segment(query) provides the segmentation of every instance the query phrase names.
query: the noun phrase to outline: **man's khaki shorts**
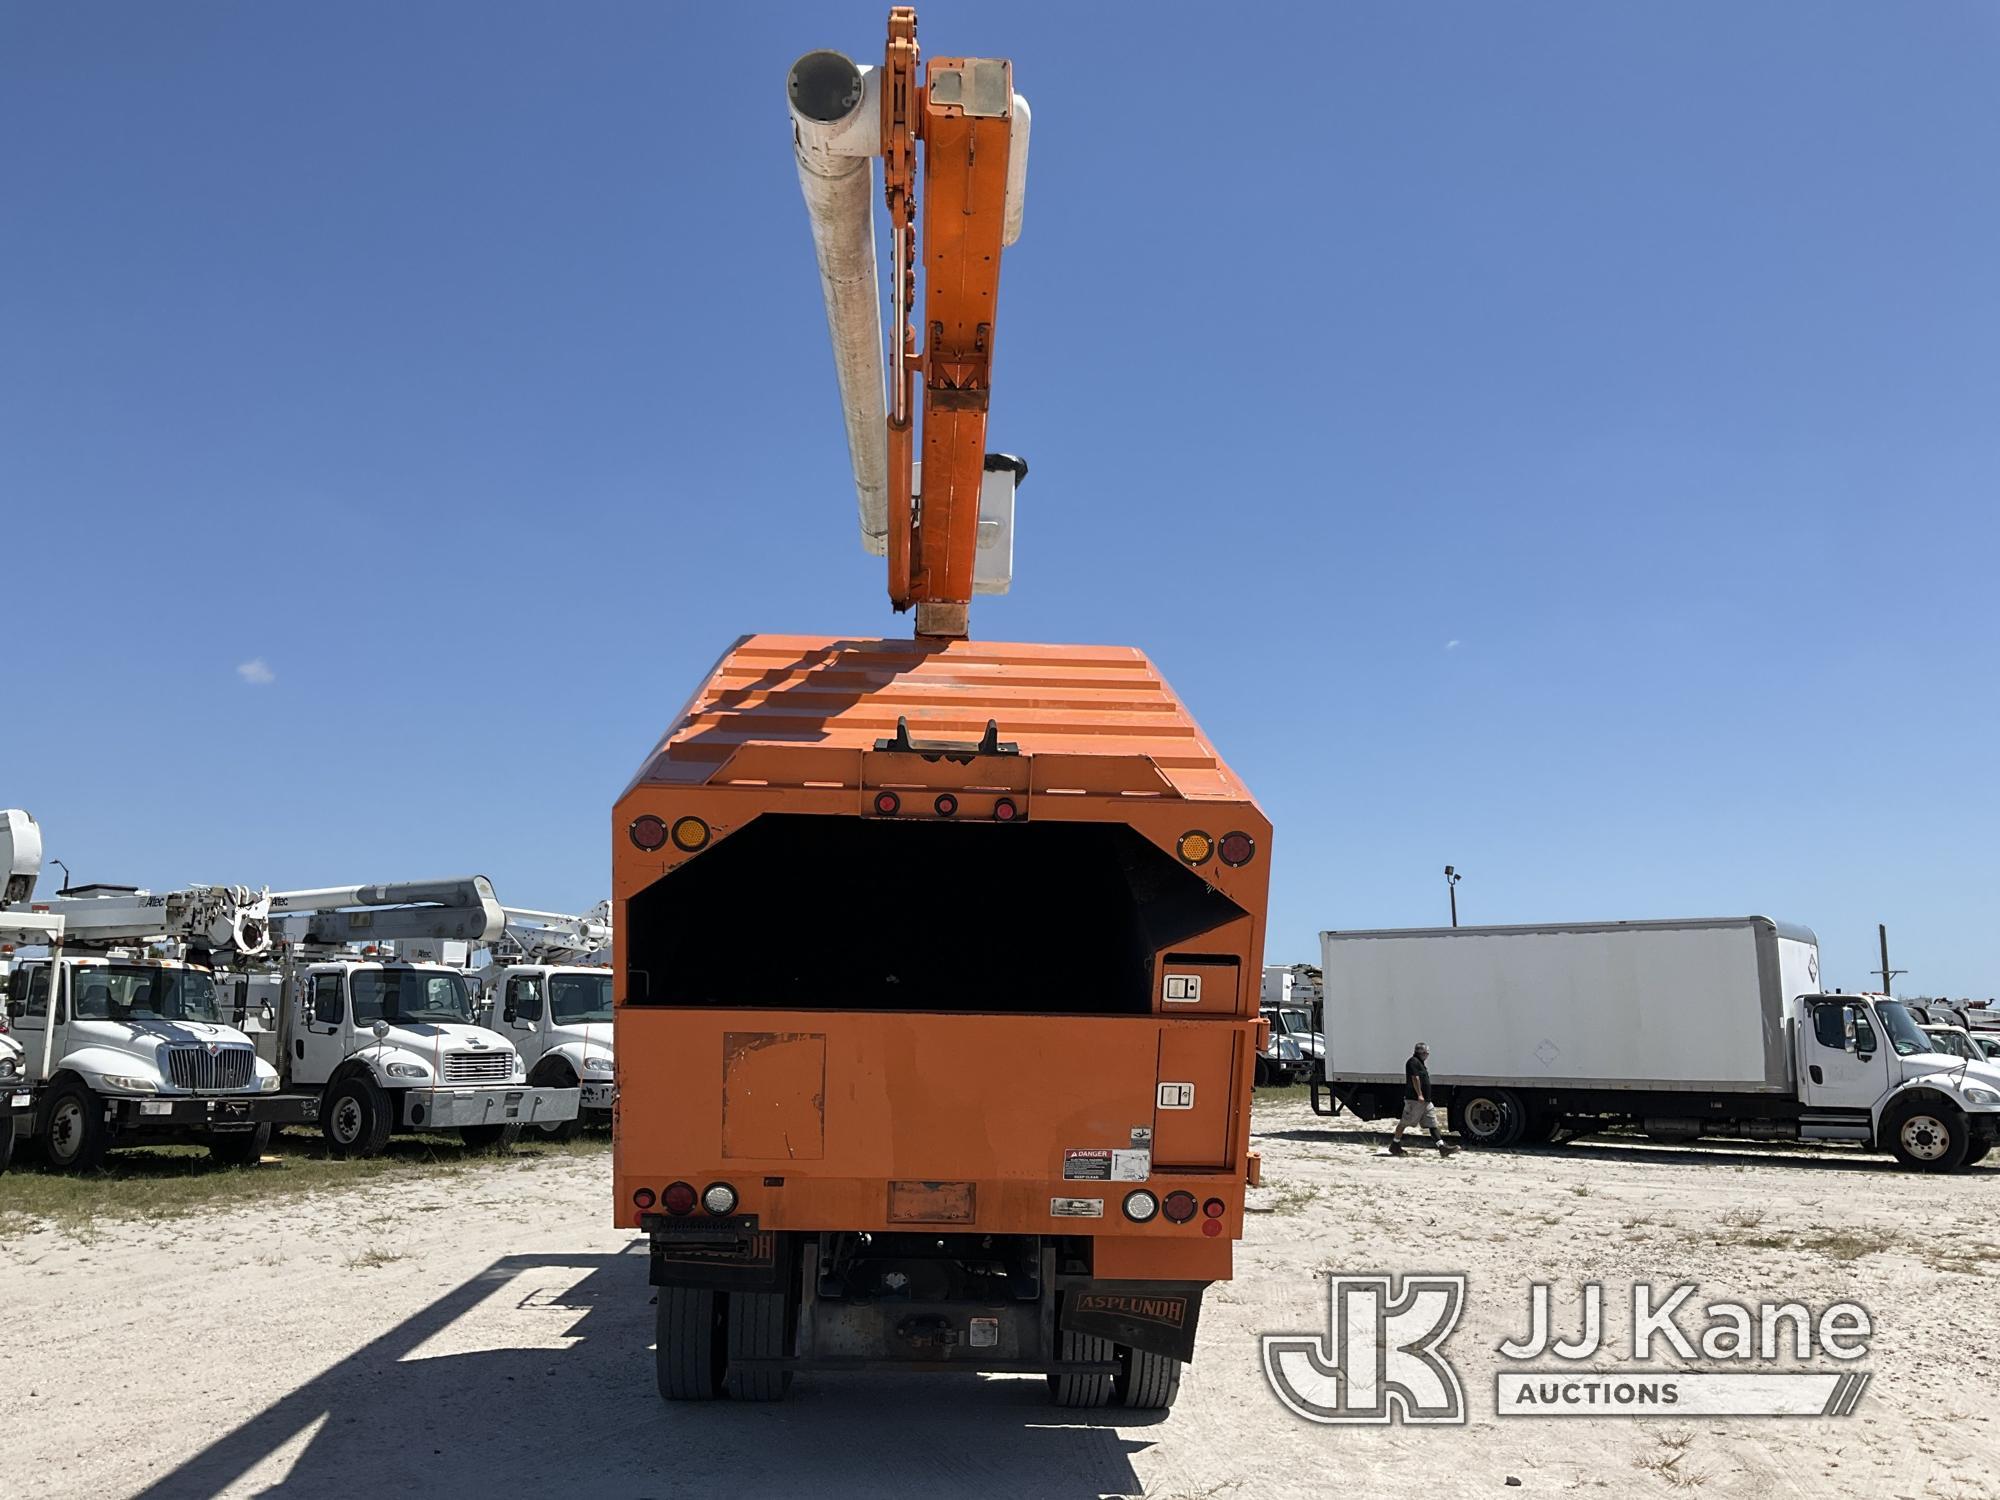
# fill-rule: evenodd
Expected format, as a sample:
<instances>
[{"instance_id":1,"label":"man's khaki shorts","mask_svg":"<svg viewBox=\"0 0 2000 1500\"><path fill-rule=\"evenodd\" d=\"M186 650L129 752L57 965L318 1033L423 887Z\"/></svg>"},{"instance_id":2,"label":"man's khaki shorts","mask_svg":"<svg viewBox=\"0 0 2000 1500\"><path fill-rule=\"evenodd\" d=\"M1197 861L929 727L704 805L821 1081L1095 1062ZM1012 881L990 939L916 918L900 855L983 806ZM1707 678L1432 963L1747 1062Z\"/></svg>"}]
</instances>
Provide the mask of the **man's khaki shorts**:
<instances>
[{"instance_id":1,"label":"man's khaki shorts","mask_svg":"<svg viewBox=\"0 0 2000 1500\"><path fill-rule=\"evenodd\" d=\"M1405 1100L1402 1108L1401 1123L1404 1128L1418 1127L1434 1132L1437 1128L1431 1106L1423 1101L1413 1100Z\"/></svg>"}]
</instances>

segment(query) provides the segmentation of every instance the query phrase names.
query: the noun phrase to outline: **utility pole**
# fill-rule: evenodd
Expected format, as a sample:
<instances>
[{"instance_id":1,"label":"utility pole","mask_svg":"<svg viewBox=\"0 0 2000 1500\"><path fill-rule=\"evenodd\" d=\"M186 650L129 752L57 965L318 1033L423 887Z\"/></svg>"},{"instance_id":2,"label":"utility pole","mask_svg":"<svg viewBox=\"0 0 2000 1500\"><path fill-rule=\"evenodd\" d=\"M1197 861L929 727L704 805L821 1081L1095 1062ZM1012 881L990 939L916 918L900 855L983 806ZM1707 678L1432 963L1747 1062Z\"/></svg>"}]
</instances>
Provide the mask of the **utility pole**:
<instances>
[{"instance_id":1,"label":"utility pole","mask_svg":"<svg viewBox=\"0 0 2000 1500\"><path fill-rule=\"evenodd\" d=\"M1446 865L1444 869L1450 902L1450 918L1452 927L1457 928L1459 924L1456 906L1456 886L1461 878L1460 874L1452 865Z\"/></svg>"},{"instance_id":2,"label":"utility pole","mask_svg":"<svg viewBox=\"0 0 2000 1500\"><path fill-rule=\"evenodd\" d=\"M1906 973L1908 971L1890 968L1886 924L1878 924L1878 936L1881 965L1879 971L1882 981L1882 994L1892 994L1891 982L1894 976Z\"/></svg>"}]
</instances>

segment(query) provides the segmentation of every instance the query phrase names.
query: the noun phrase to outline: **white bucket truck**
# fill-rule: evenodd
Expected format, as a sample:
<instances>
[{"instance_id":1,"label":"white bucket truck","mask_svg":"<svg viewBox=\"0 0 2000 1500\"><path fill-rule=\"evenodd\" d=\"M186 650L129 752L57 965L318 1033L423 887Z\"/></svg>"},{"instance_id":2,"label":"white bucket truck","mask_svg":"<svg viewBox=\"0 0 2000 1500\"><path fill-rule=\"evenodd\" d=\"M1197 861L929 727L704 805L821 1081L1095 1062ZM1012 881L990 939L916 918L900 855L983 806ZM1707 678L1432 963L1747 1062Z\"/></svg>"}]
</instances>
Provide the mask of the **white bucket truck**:
<instances>
[{"instance_id":1,"label":"white bucket truck","mask_svg":"<svg viewBox=\"0 0 2000 1500\"><path fill-rule=\"evenodd\" d=\"M208 886L157 894L129 887L93 885L68 889L37 902L33 894L42 859L39 827L25 811L0 810L0 922L21 942L48 946L48 955L13 960L7 980L11 1044L0 1051L0 1096L7 1106L7 1153L21 1140L39 1137L49 1164L59 1170L90 1171L116 1146L199 1142L222 1161L245 1165L262 1154L274 1125L311 1119L315 1101L281 1094L278 1074L243 1034L221 1022L211 970L212 954L256 955L268 944L268 898L242 887Z\"/></svg>"},{"instance_id":2,"label":"white bucket truck","mask_svg":"<svg viewBox=\"0 0 2000 1500\"><path fill-rule=\"evenodd\" d=\"M490 964L480 971L485 1021L519 1048L533 1084L579 1090L580 1108L575 1118L542 1122L537 1128L555 1139L569 1139L583 1124L610 1126L616 1098L611 971L606 961L611 937L608 902L582 917L508 907L504 935L492 945Z\"/></svg>"},{"instance_id":3,"label":"white bucket truck","mask_svg":"<svg viewBox=\"0 0 2000 1500\"><path fill-rule=\"evenodd\" d=\"M272 1039L286 1090L313 1095L320 1127L332 1153L343 1157L376 1155L394 1132L455 1130L469 1147L488 1148L513 1142L525 1126L544 1127L575 1121L579 1088L530 1084L521 1054L509 1038L477 1022L466 974L444 964L388 958L352 947L420 938L483 943L501 930L505 918L485 877L463 879L279 893L271 897L283 955Z\"/></svg>"},{"instance_id":4,"label":"white bucket truck","mask_svg":"<svg viewBox=\"0 0 2000 1500\"><path fill-rule=\"evenodd\" d=\"M1364 1119L1399 1113L1406 1060L1418 1039L1430 1044L1431 1093L1468 1144L1498 1145L1629 1123L1662 1142L1722 1136L1769 1140L1844 1141L1891 1154L1914 1171L1952 1171L1985 1157L2000 1135L2000 1066L1942 1054L1906 1005L1886 996L1822 992L1816 938L1809 930L1760 917L1533 926L1437 928L1322 933L1328 1067L1312 1101L1327 1114L1326 1095Z\"/></svg>"}]
</instances>

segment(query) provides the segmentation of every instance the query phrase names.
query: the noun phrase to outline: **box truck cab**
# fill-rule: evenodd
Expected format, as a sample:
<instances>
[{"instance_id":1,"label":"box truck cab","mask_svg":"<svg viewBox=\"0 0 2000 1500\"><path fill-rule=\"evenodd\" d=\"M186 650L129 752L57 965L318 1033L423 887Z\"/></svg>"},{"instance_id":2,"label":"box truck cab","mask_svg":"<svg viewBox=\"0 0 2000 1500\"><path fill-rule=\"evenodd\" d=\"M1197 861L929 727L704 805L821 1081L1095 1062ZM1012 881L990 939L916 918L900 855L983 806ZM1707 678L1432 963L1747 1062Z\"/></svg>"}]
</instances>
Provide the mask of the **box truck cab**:
<instances>
[{"instance_id":1,"label":"box truck cab","mask_svg":"<svg viewBox=\"0 0 2000 1500\"><path fill-rule=\"evenodd\" d=\"M320 1130L336 1157L379 1154L392 1132L456 1130L467 1145L484 1149L513 1141L526 1125L574 1119L578 1105L577 1088L529 1087L521 1057L507 1037L474 1023L467 977L445 965L373 959L327 959L297 964L288 970L279 1039L287 1086L316 1096Z\"/></svg>"},{"instance_id":2,"label":"box truck cab","mask_svg":"<svg viewBox=\"0 0 2000 1500\"><path fill-rule=\"evenodd\" d=\"M486 976L487 1000L483 1011L488 1025L508 1039L521 1055L531 1084L579 1090L580 1111L566 1120L543 1120L533 1128L553 1138L568 1139L583 1123L609 1126L616 1095L614 1072L612 975L608 967L546 964L507 965Z\"/></svg>"},{"instance_id":3,"label":"box truck cab","mask_svg":"<svg viewBox=\"0 0 2000 1500\"><path fill-rule=\"evenodd\" d=\"M10 1010L18 1069L29 1088L14 1087L11 1109L16 1138L40 1137L50 1166L67 1171L94 1170L114 1146L205 1143L219 1160L247 1164L263 1153L274 1125L311 1119L310 1101L282 1096L278 1074L241 1033L223 1023L210 971L182 960L123 956L115 953L20 960L10 976Z\"/></svg>"},{"instance_id":4,"label":"box truck cab","mask_svg":"<svg viewBox=\"0 0 2000 1500\"><path fill-rule=\"evenodd\" d=\"M1891 1153L1912 1170L1947 1171L1984 1157L2000 1128L2000 1075L1993 1066L1943 1054L1905 1005L1885 996L1826 994L1820 990L1817 942L1810 930L1760 917L1531 926L1326 932L1322 936L1328 1066L1314 1108L1328 1113L1325 1096L1367 1119L1393 1116L1399 1108L1403 1063L1417 1039L1430 1042L1433 1094L1468 1144L1499 1147L1627 1123L1664 1142L1726 1136L1768 1140L1849 1141Z\"/></svg>"}]
</instances>

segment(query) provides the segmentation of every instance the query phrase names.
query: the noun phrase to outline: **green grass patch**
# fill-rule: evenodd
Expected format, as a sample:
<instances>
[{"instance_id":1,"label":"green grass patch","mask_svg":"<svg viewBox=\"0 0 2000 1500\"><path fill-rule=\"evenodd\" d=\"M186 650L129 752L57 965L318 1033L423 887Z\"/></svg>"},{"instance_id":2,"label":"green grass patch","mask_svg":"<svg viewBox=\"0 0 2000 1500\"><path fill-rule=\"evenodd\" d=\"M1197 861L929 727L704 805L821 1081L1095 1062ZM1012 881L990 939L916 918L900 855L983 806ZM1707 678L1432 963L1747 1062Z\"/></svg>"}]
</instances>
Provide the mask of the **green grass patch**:
<instances>
[{"instance_id":1,"label":"green grass patch","mask_svg":"<svg viewBox=\"0 0 2000 1500\"><path fill-rule=\"evenodd\" d=\"M0 1176L0 1243L47 1224L73 1237L87 1238L93 1226L116 1222L153 1221L344 1190L383 1180L431 1179L460 1175L486 1165L602 1155L611 1149L608 1131L586 1132L568 1143L526 1138L509 1153L473 1152L451 1135L393 1137L382 1156L359 1160L333 1160L318 1135L295 1131L275 1136L268 1156L256 1166L232 1167L214 1163L204 1146L166 1146L112 1151L100 1172L80 1176L53 1173L17 1156L13 1169Z\"/></svg>"}]
</instances>

